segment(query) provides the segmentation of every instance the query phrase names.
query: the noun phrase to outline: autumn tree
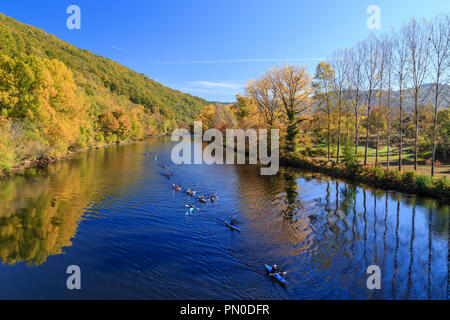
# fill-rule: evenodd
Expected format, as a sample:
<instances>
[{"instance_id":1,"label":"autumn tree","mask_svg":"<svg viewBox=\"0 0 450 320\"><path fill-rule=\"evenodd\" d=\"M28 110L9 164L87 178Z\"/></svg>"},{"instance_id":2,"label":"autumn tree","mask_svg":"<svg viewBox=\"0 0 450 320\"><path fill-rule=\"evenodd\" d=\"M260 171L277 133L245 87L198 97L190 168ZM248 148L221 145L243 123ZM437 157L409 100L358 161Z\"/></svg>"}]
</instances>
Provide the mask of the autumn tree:
<instances>
[{"instance_id":1,"label":"autumn tree","mask_svg":"<svg viewBox=\"0 0 450 320\"><path fill-rule=\"evenodd\" d=\"M269 128L273 127L281 112L281 107L280 102L281 100L276 93L275 89L271 81L271 73L267 72L258 79L248 81L247 85L244 90L247 96L253 100L256 104L259 111L263 114L267 124Z\"/></svg>"},{"instance_id":2,"label":"autumn tree","mask_svg":"<svg viewBox=\"0 0 450 320\"><path fill-rule=\"evenodd\" d=\"M327 155L328 161L330 158L331 132L331 117L333 97L332 95L333 91L333 84L334 72L330 64L325 62L321 62L316 66L315 80L313 84L314 92L314 96L320 107L324 109L327 115Z\"/></svg>"},{"instance_id":3,"label":"autumn tree","mask_svg":"<svg viewBox=\"0 0 450 320\"><path fill-rule=\"evenodd\" d=\"M419 123L419 105L422 101L419 101L419 94L427 74L427 70L429 62L429 41L427 35L425 26L423 22L418 22L414 17L403 31L407 33L405 34L408 51L408 61L409 71L411 75L411 85L413 90L414 108L414 121L415 125L414 136L414 170L417 170L417 157L418 145Z\"/></svg>"},{"instance_id":4,"label":"autumn tree","mask_svg":"<svg viewBox=\"0 0 450 320\"><path fill-rule=\"evenodd\" d=\"M311 77L307 72L305 67L291 65L287 65L280 68L276 68L270 71L270 77L272 89L279 100L288 121L285 150L289 153L295 152L297 147L298 125L300 119L296 118L310 108L310 96L312 92L311 85Z\"/></svg>"},{"instance_id":5,"label":"autumn tree","mask_svg":"<svg viewBox=\"0 0 450 320\"><path fill-rule=\"evenodd\" d=\"M376 147L375 166L379 165L378 164L378 160L380 140L380 126L381 118L383 114L383 110L382 106L384 102L383 97L384 97L384 93L386 77L385 76L387 60L390 55L390 47L387 42L388 40L384 38L379 41L379 75L378 98L378 106L376 116L377 116L376 121Z\"/></svg>"},{"instance_id":6,"label":"autumn tree","mask_svg":"<svg viewBox=\"0 0 450 320\"><path fill-rule=\"evenodd\" d=\"M443 99L442 90L446 81L445 77L450 69L450 45L449 47L450 39L449 31L450 29L450 20L448 15L438 17L428 25L428 32L430 44L430 58L431 62L432 78L434 85L434 95L433 100L434 108L433 127L432 150L431 175L434 176L434 169L436 157L437 131L438 113L438 106L442 105Z\"/></svg>"},{"instance_id":7,"label":"autumn tree","mask_svg":"<svg viewBox=\"0 0 450 320\"><path fill-rule=\"evenodd\" d=\"M376 90L380 81L380 61L379 40L372 34L362 43L363 65L363 69L365 89L365 101L367 110L366 127L365 147L364 158L364 165L368 164L367 163L368 147L369 143L370 127L370 122L371 108L372 108L375 90Z\"/></svg>"},{"instance_id":8,"label":"autumn tree","mask_svg":"<svg viewBox=\"0 0 450 320\"><path fill-rule=\"evenodd\" d=\"M207 129L209 128L213 128L216 117L216 106L213 104L211 104L206 106L201 110L200 114L197 118L198 121L202 121L202 126Z\"/></svg>"},{"instance_id":9,"label":"autumn tree","mask_svg":"<svg viewBox=\"0 0 450 320\"><path fill-rule=\"evenodd\" d=\"M337 115L337 120L338 124L337 131L337 164L340 160L341 134L341 121L342 109L346 99L346 93L348 89L349 82L348 81L349 63L350 53L348 49L340 49L335 51L331 58L331 65L334 71L334 75L332 79L332 83L335 105L336 103Z\"/></svg>"},{"instance_id":10,"label":"autumn tree","mask_svg":"<svg viewBox=\"0 0 450 320\"><path fill-rule=\"evenodd\" d=\"M399 32L396 33L393 38L394 56L394 71L398 89L398 94L399 98L398 105L399 109L398 130L398 134L399 138L398 147L399 148L398 153L399 157L398 162L398 170L401 171L402 169L403 136L403 111L404 97L405 83L408 78L408 71L407 67L408 55L407 40L405 34L405 25L403 25Z\"/></svg>"},{"instance_id":11,"label":"autumn tree","mask_svg":"<svg viewBox=\"0 0 450 320\"><path fill-rule=\"evenodd\" d=\"M389 170L390 164L390 158L391 138L391 134L392 112L391 103L393 75L394 62L393 58L394 56L392 39L392 35L390 34L383 38L381 45L384 53L385 75L387 89L386 96L386 111L387 133L387 137L386 142L387 148L386 157L387 167Z\"/></svg>"},{"instance_id":12,"label":"autumn tree","mask_svg":"<svg viewBox=\"0 0 450 320\"><path fill-rule=\"evenodd\" d=\"M350 62L349 78L351 89L355 91L354 104L355 126L355 155L357 155L359 143L359 104L362 84L363 78L363 64L362 43L358 42L355 47L350 49Z\"/></svg>"},{"instance_id":13,"label":"autumn tree","mask_svg":"<svg viewBox=\"0 0 450 320\"><path fill-rule=\"evenodd\" d=\"M99 125L101 129L106 135L110 135L114 134L118 131L120 126L119 123L114 115L110 111L106 111L99 116L98 121Z\"/></svg>"},{"instance_id":14,"label":"autumn tree","mask_svg":"<svg viewBox=\"0 0 450 320\"><path fill-rule=\"evenodd\" d=\"M248 102L245 97L238 94L236 96L236 101L233 107L234 112L238 121L242 121L243 119L249 115L249 109Z\"/></svg>"}]
</instances>

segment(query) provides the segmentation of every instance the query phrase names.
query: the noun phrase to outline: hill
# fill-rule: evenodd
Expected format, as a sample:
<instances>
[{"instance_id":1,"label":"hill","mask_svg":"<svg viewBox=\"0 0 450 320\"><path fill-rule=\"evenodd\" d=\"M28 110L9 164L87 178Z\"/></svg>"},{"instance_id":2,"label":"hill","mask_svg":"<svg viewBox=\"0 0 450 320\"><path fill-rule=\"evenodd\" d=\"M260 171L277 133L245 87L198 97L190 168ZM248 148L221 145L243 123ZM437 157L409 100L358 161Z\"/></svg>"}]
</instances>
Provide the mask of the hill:
<instances>
[{"instance_id":1,"label":"hill","mask_svg":"<svg viewBox=\"0 0 450 320\"><path fill-rule=\"evenodd\" d=\"M42 157L59 157L71 151L85 148L104 143L140 139L150 134L165 134L177 127L187 127L208 102L203 99L171 89L112 60L75 47L38 28L23 24L0 13L0 170L10 168L26 160Z\"/></svg>"}]
</instances>

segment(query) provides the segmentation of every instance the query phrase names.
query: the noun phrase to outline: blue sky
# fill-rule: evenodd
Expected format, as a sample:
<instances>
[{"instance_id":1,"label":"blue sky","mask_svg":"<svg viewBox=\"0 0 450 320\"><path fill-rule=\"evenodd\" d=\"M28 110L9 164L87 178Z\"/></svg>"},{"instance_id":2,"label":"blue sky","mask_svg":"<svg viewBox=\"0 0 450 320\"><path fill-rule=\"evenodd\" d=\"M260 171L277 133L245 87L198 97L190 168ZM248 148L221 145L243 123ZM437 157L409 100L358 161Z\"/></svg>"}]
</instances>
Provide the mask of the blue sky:
<instances>
[{"instance_id":1,"label":"blue sky","mask_svg":"<svg viewBox=\"0 0 450 320\"><path fill-rule=\"evenodd\" d=\"M377 5L381 11L381 29L375 33L385 32L414 16L429 19L440 13L450 13L450 0L352 0L332 1L316 0L312 1L220 0L163 1L139 0L128 1L82 0L3 0L0 5L1 12L20 21L40 28L78 47L112 59L122 64L170 87L215 101L233 102L235 94L240 93L247 80L258 77L269 68L289 62L304 65L312 72L320 59L329 56L335 49L350 46L373 31L366 28L366 20L370 15L365 11L369 5ZM66 26L66 8L73 3L81 8L81 30L69 30Z\"/></svg>"}]
</instances>

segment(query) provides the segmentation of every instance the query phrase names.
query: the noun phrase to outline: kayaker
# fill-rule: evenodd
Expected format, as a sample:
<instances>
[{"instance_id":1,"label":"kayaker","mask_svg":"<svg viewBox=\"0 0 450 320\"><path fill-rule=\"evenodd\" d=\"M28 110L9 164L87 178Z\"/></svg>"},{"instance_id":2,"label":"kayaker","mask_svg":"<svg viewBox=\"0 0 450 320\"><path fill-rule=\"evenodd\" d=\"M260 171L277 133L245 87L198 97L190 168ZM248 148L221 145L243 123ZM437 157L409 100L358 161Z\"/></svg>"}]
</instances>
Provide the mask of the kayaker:
<instances>
[{"instance_id":1,"label":"kayaker","mask_svg":"<svg viewBox=\"0 0 450 320\"><path fill-rule=\"evenodd\" d=\"M234 218L230 220L230 225L234 225L233 226L237 225L237 220Z\"/></svg>"},{"instance_id":2,"label":"kayaker","mask_svg":"<svg viewBox=\"0 0 450 320\"><path fill-rule=\"evenodd\" d=\"M211 195L210 197L210 201L213 202L215 201L215 199L214 195Z\"/></svg>"},{"instance_id":3,"label":"kayaker","mask_svg":"<svg viewBox=\"0 0 450 320\"><path fill-rule=\"evenodd\" d=\"M280 273L280 271L277 265L275 263L275 266L274 264L270 273L272 275L278 273Z\"/></svg>"}]
</instances>

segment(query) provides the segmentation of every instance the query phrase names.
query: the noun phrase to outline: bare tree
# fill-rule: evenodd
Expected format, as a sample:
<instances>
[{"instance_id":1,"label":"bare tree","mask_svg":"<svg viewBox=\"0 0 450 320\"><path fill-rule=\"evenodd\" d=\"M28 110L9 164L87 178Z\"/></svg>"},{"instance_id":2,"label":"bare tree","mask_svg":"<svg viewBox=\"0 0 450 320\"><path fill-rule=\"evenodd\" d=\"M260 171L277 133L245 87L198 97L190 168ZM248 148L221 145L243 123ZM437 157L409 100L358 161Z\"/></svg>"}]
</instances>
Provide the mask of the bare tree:
<instances>
[{"instance_id":1,"label":"bare tree","mask_svg":"<svg viewBox=\"0 0 450 320\"><path fill-rule=\"evenodd\" d=\"M434 172L437 134L437 117L438 107L442 102L442 98L441 93L442 87L443 76L445 76L449 69L450 58L449 49L450 35L449 37L450 24L450 20L448 15L438 17L428 25L428 30L430 45L430 56L432 73L432 77L434 85L434 107L433 130L432 160L431 169L431 175L434 176Z\"/></svg>"},{"instance_id":2,"label":"bare tree","mask_svg":"<svg viewBox=\"0 0 450 320\"><path fill-rule=\"evenodd\" d=\"M349 73L350 77L351 87L355 92L354 108L355 116L355 156L358 152L359 140L359 105L360 93L362 82L362 76L363 58L361 46L362 46L361 42L358 42L355 47L351 49L350 54L350 69Z\"/></svg>"},{"instance_id":3,"label":"bare tree","mask_svg":"<svg viewBox=\"0 0 450 320\"><path fill-rule=\"evenodd\" d=\"M402 158L403 136L403 119L402 115L403 111L403 101L404 87L407 77L407 66L408 52L406 39L405 34L405 25L403 25L400 31L395 34L393 39L394 49L394 69L395 77L397 81L399 96L399 126L398 130L399 138L399 151L398 170L401 171L402 169Z\"/></svg>"},{"instance_id":4,"label":"bare tree","mask_svg":"<svg viewBox=\"0 0 450 320\"><path fill-rule=\"evenodd\" d=\"M381 117L383 102L383 97L384 91L383 93L385 78L385 73L386 61L389 54L388 50L391 48L386 44L386 39L385 37L380 40L379 45L380 54L379 67L379 77L378 102L377 119L376 124L377 122L376 139L376 152L375 165L378 165L379 143L380 141L380 127Z\"/></svg>"},{"instance_id":5,"label":"bare tree","mask_svg":"<svg viewBox=\"0 0 450 320\"><path fill-rule=\"evenodd\" d=\"M387 149L386 157L387 165L388 170L390 166L390 157L391 135L391 119L392 115L391 108L392 81L393 71L393 48L392 37L393 36L389 35L384 38L383 37L382 46L385 53L385 70L386 76L385 74L387 88L386 101L386 112L387 134L387 143L386 141Z\"/></svg>"},{"instance_id":6,"label":"bare tree","mask_svg":"<svg viewBox=\"0 0 450 320\"><path fill-rule=\"evenodd\" d=\"M260 77L262 78L248 81L247 85L244 90L245 90L246 95L254 101L259 111L263 113L264 116L269 127L273 127L281 112L279 100L276 96L271 84L270 75L269 73L266 73Z\"/></svg>"},{"instance_id":7,"label":"bare tree","mask_svg":"<svg viewBox=\"0 0 450 320\"><path fill-rule=\"evenodd\" d=\"M368 164L367 163L367 159L369 139L370 125L370 114L373 101L374 93L379 83L380 79L379 75L380 61L379 45L379 41L373 33L362 43L363 65L363 70L365 89L365 101L367 108L367 126L365 146L364 165Z\"/></svg>"},{"instance_id":8,"label":"bare tree","mask_svg":"<svg viewBox=\"0 0 450 320\"><path fill-rule=\"evenodd\" d=\"M425 25L418 22L414 17L408 24L406 29L406 40L409 53L408 57L408 61L411 77L411 82L413 90L414 106L415 135L414 142L414 170L417 170L418 130L418 120L419 94L424 80L427 74L427 70L429 62L428 56L429 54L429 42L427 36Z\"/></svg>"},{"instance_id":9,"label":"bare tree","mask_svg":"<svg viewBox=\"0 0 450 320\"><path fill-rule=\"evenodd\" d=\"M313 86L315 93L315 99L318 101L319 105L324 107L327 114L327 159L330 160L331 129L332 96L332 92L333 88L332 84L333 82L334 72L330 64L325 62L320 62L316 68L315 80Z\"/></svg>"},{"instance_id":10,"label":"bare tree","mask_svg":"<svg viewBox=\"0 0 450 320\"><path fill-rule=\"evenodd\" d=\"M345 94L348 89L348 82L349 62L350 54L349 49L339 49L332 54L331 61L331 65L334 71L334 75L332 83L336 106L337 106L338 116L337 141L337 157L336 162L339 163L340 157L341 133L341 116L343 105L345 101Z\"/></svg>"}]
</instances>

